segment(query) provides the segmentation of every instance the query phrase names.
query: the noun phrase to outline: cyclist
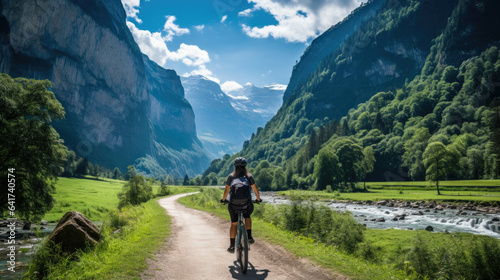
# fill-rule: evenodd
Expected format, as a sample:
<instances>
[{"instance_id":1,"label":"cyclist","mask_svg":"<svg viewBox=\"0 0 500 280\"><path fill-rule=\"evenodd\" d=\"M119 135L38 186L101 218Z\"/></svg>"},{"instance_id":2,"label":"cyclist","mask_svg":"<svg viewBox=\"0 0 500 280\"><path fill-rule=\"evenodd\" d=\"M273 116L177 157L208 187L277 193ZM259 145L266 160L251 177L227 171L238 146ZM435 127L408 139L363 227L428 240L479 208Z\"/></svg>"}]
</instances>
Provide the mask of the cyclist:
<instances>
[{"instance_id":1,"label":"cyclist","mask_svg":"<svg viewBox=\"0 0 500 280\"><path fill-rule=\"evenodd\" d=\"M230 253L234 253L235 249L235 241L237 229L238 216L235 209L245 209L246 211L243 215L245 219L245 225L247 230L248 240L251 244L255 242L252 236L252 224L250 215L251 215L254 209L251 196L250 187L252 188L256 196L257 201L261 201L259 192L252 174L248 173L246 169L247 162L245 158L239 157L234 160L234 171L227 178L225 186L225 190L222 201L226 201L228 194L230 194L230 200L228 206L228 210L231 218L230 235L230 247L226 250Z\"/></svg>"}]
</instances>

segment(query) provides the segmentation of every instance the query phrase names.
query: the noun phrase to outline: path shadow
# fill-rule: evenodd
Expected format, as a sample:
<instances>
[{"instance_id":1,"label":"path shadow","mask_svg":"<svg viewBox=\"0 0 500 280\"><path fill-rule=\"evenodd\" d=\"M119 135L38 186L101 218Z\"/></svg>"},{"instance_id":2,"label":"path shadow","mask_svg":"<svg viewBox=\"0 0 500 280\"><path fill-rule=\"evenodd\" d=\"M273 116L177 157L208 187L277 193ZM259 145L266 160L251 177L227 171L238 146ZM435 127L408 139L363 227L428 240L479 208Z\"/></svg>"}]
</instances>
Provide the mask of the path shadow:
<instances>
[{"instance_id":1,"label":"path shadow","mask_svg":"<svg viewBox=\"0 0 500 280\"><path fill-rule=\"evenodd\" d=\"M248 266L246 274L241 273L241 268L238 262L234 261L232 266L228 266L228 267L233 279L265 279L267 278L270 271L267 269L260 270L256 269L255 268L251 262L248 263Z\"/></svg>"}]
</instances>

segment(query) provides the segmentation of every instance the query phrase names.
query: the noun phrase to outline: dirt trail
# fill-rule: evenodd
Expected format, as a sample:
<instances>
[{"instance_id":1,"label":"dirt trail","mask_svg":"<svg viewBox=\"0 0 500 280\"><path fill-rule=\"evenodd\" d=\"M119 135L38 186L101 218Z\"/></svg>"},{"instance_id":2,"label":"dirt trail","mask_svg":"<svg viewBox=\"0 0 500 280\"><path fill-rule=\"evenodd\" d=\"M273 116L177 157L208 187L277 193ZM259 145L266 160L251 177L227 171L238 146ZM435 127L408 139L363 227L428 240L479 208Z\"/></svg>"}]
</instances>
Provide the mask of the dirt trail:
<instances>
[{"instance_id":1,"label":"dirt trail","mask_svg":"<svg viewBox=\"0 0 500 280\"><path fill-rule=\"evenodd\" d=\"M304 259L298 259L279 246L272 245L256 238L256 243L252 245L249 254L249 267L246 275L241 274L235 255L226 252L229 242L228 234L229 222L202 211L191 209L181 205L175 200L189 194L181 194L159 200L160 205L165 208L172 219L172 234L152 260L148 259L148 268L141 277L146 280L155 279L176 279L180 280L195 279L306 279L349 279L341 275L337 275Z\"/></svg>"}]
</instances>

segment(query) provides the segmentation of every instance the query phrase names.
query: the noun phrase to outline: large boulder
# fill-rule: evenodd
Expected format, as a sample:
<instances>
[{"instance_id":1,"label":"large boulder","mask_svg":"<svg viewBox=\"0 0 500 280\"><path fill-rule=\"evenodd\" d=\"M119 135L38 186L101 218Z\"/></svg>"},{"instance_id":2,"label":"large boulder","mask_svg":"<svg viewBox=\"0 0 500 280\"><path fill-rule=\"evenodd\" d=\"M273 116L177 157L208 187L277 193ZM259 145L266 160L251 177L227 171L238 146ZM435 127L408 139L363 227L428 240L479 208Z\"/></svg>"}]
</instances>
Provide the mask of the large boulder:
<instances>
[{"instance_id":1,"label":"large boulder","mask_svg":"<svg viewBox=\"0 0 500 280\"><path fill-rule=\"evenodd\" d=\"M80 249L83 250L88 246L92 246L96 245L100 238L99 230L95 224L93 223L81 213L76 211L72 211L66 213L60 220L56 227L49 237L48 241L61 246L61 251L71 253Z\"/></svg>"}]
</instances>

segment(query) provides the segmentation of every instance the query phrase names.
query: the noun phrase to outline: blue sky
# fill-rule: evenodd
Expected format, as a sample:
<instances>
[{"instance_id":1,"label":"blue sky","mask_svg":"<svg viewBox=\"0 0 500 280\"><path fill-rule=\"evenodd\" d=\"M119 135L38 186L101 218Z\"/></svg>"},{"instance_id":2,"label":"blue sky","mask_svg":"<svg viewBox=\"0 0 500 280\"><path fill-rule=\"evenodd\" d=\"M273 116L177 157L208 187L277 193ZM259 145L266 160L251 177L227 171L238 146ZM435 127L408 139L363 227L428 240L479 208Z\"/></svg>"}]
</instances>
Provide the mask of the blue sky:
<instances>
[{"instance_id":1,"label":"blue sky","mask_svg":"<svg viewBox=\"0 0 500 280\"><path fill-rule=\"evenodd\" d=\"M184 76L201 74L219 83L226 92L236 89L247 83L262 86L275 83L284 85L288 83L293 66L313 39L346 16L362 2L358 0L187 0L179 1L151 0L147 1L133 0L121 0L128 15L127 24L143 53L163 67L176 70L178 74Z\"/></svg>"}]
</instances>

